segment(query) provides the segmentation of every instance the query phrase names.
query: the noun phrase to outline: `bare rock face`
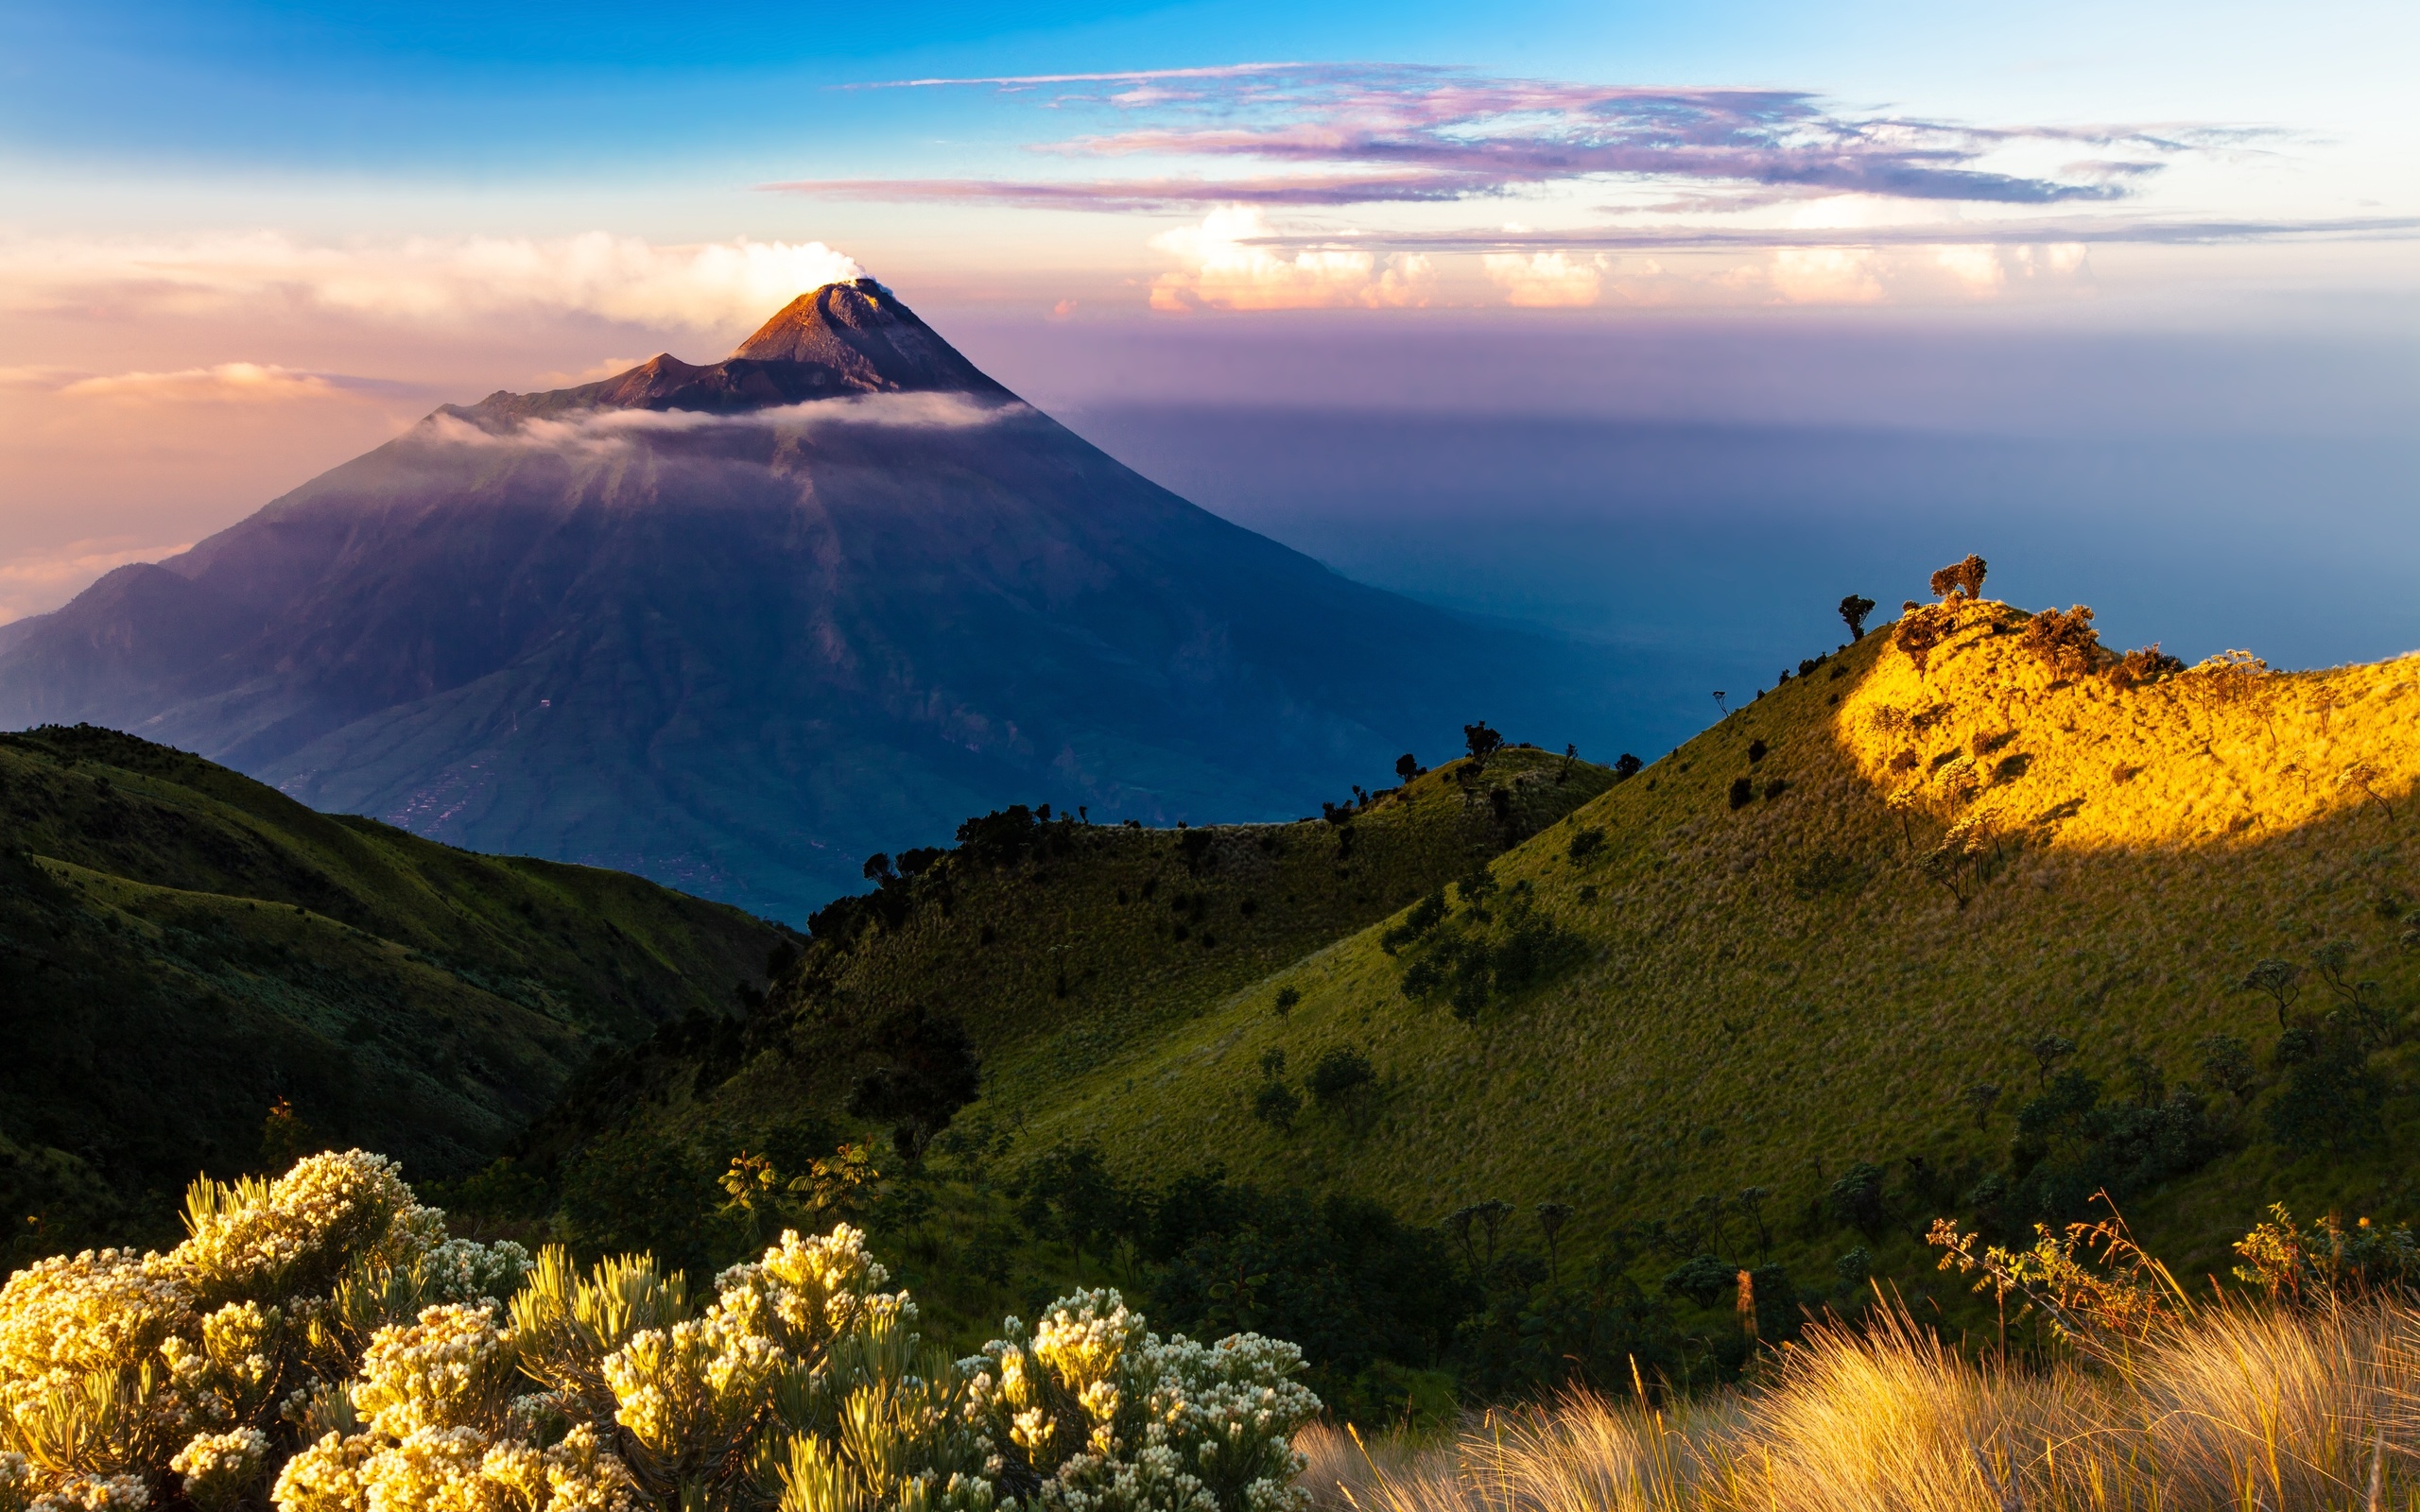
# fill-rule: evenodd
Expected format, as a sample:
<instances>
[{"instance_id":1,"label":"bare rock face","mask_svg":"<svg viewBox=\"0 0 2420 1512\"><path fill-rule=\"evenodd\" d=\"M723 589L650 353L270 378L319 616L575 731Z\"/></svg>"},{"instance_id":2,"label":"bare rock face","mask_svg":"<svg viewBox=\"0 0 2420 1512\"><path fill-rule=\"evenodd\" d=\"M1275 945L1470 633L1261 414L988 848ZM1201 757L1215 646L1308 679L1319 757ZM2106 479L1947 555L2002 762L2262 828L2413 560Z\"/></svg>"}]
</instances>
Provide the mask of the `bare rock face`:
<instances>
[{"instance_id":1,"label":"bare rock face","mask_svg":"<svg viewBox=\"0 0 2420 1512\"><path fill-rule=\"evenodd\" d=\"M990 380L882 286L863 279L803 294L723 362L698 367L666 355L596 385L441 408L397 440L321 475L177 558L114 572L64 609L0 635L0 725L90 722L127 730L236 766L319 808L361 812L453 844L616 867L790 919L858 881L863 855L946 838L959 818L1016 800L1088 807L1096 820L1288 818L1385 773L1401 751L1443 752L1478 716L1557 742L1597 727L1615 685L1601 661L1561 643L1478 626L1342 578L1309 558L1206 513L1132 472Z\"/></svg>"}]
</instances>

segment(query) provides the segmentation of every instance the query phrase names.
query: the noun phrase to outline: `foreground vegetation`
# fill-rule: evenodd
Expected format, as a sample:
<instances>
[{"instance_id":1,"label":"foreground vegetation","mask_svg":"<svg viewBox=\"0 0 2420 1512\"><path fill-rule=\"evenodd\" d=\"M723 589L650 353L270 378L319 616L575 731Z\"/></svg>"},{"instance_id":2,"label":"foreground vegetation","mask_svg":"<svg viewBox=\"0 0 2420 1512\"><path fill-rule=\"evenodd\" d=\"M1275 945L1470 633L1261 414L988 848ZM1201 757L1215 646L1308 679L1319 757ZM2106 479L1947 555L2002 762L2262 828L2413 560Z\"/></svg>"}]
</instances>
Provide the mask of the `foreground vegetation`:
<instances>
[{"instance_id":1,"label":"foreground vegetation","mask_svg":"<svg viewBox=\"0 0 2420 1512\"><path fill-rule=\"evenodd\" d=\"M2420 1311L2400 1303L2303 1315L2219 1308L2142 1349L2132 1372L2013 1371L1962 1356L1901 1317L1872 1334L1824 1329L1778 1365L1764 1390L1662 1408L1591 1394L1493 1413L1442 1445L1360 1445L1338 1429L1318 1427L1301 1442L1312 1464L1305 1480L1326 1505L1374 1512L1907 1512L2301 1509L2407 1507L2418 1500L2412 1411L2420 1402Z\"/></svg>"},{"instance_id":2,"label":"foreground vegetation","mask_svg":"<svg viewBox=\"0 0 2420 1512\"><path fill-rule=\"evenodd\" d=\"M187 1240L166 1253L109 1249L50 1259L14 1275L0 1295L0 1507L9 1512L120 1512L164 1503L221 1512L269 1503L282 1512L633 1512L638 1507L797 1512L984 1512L1026 1506L1056 1512L1292 1512L1302 1504L1289 1436L1318 1410L1291 1345L1244 1334L1208 1346L1151 1334L1113 1291L1081 1292L1050 1305L1029 1330L1013 1317L980 1353L957 1361L918 1336L916 1307L845 1225L818 1239L786 1231L756 1258L697 1286L646 1256L618 1256L582 1271L562 1251L453 1238L383 1159L355 1151L309 1157L277 1178L196 1182L186 1197Z\"/></svg>"}]
</instances>

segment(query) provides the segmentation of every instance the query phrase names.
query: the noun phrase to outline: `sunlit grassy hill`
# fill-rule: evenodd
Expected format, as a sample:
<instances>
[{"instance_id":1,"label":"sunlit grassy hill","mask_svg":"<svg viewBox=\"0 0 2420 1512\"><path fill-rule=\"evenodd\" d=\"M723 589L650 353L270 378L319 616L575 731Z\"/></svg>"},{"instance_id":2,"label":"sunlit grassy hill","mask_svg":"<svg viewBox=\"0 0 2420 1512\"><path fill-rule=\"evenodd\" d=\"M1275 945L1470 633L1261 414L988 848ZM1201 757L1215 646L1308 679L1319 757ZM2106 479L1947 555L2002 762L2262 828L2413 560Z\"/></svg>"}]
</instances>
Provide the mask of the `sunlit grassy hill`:
<instances>
[{"instance_id":1,"label":"sunlit grassy hill","mask_svg":"<svg viewBox=\"0 0 2420 1512\"><path fill-rule=\"evenodd\" d=\"M225 1174L257 1163L268 1109L282 1098L322 1139L389 1149L419 1176L451 1176L505 1143L599 1044L643 1036L667 1018L735 1012L735 984L758 981L784 932L761 920L616 872L457 851L367 819L316 814L267 787L192 756L103 730L50 728L0 738L0 989L8 1053L0 1057L0 1197L24 1247L69 1243L128 1201L156 1210L200 1168Z\"/></svg>"},{"instance_id":2,"label":"sunlit grassy hill","mask_svg":"<svg viewBox=\"0 0 2420 1512\"><path fill-rule=\"evenodd\" d=\"M1481 1199L1574 1204L1566 1254L1626 1224L1675 1216L1695 1197L1769 1187L1765 1222L1838 1248L1806 1215L1847 1166L1868 1160L1892 1172L1900 1232L2007 1162L2014 1112L2068 1068L2149 1105L2202 1070L2200 1042L2219 1033L2248 1040L2257 1085L2205 1099L2235 1148L2158 1200L2185 1264L2202 1264L2269 1199L2407 1216L2420 1207L2394 1133L2413 1121L2400 1027L2382 1031L2362 1086L2386 1094L2384 1139L2296 1159L2262 1135L2280 1005L2238 984L2264 957L2300 969L2288 1019L2317 1034L2361 1014L2399 1026L2420 983L2410 926L2414 774L2420 771L2420 659L2290 675L2228 662L2133 682L2099 662L2060 674L2025 644L2028 615L1988 601L1921 612L1941 641L1918 656L1879 631L1806 670L1500 858L1477 920L1461 887L1442 921L1413 936L1409 911L1253 983L1220 987L1201 1011L1072 1076L995 1083L989 1101L1022 1116L1030 1143L1090 1142L1135 1178L1216 1161L1247 1177L1362 1191L1424 1222ZM1379 1076L1374 1093L1280 1128L1249 1116L1270 1051L1283 1051L1290 1076L1337 1045L1366 1053ZM1526 986L1503 990L1501 964L1519 936ZM2081 1047L2046 1067L2031 1048L2049 1036ZM1270 1010L1280 982L1303 994L1288 1015Z\"/></svg>"}]
</instances>

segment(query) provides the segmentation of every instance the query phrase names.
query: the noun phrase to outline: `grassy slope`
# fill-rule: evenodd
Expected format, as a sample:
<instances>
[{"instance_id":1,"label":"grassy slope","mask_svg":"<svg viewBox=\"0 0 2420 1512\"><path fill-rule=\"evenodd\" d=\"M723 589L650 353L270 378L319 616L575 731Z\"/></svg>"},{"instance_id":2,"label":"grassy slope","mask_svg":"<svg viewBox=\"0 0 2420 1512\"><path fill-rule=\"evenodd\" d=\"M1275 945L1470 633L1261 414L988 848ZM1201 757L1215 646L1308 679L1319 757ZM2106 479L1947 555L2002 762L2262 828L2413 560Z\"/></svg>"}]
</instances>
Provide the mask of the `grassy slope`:
<instances>
[{"instance_id":1,"label":"grassy slope","mask_svg":"<svg viewBox=\"0 0 2420 1512\"><path fill-rule=\"evenodd\" d=\"M685 1011L730 1012L734 982L757 978L783 932L758 919L614 872L456 851L367 819L323 816L200 759L109 731L78 728L0 737L0 816L8 862L0 881L0 956L12 1053L0 1072L0 1177L21 1215L59 1207L45 1221L62 1235L118 1197L176 1188L199 1167L238 1169L253 1160L268 1105L283 1096L325 1137L389 1150L419 1176L450 1174L504 1143L600 1041L628 1039Z\"/></svg>"},{"instance_id":2,"label":"grassy slope","mask_svg":"<svg viewBox=\"0 0 2420 1512\"><path fill-rule=\"evenodd\" d=\"M1093 1140L1137 1177L1221 1160L1240 1175L1358 1188L1426 1220L1468 1200L1562 1198L1580 1208L1567 1246L1705 1194L1770 1186L1775 1213L1801 1212L1846 1162L1996 1160L2011 1133L2006 1110L1980 1131L1955 1094L1979 1080L2028 1096L2037 1075L2026 1046L2052 1031L2082 1040L2081 1066L2104 1077L2139 1051L2178 1078L2194 1074L2193 1041L2217 1030L2247 1036L2265 1054L2277 1027L2267 1000L2233 988L2252 961L2342 938L2394 1008L2410 1008L2420 975L2391 918L2420 890L2411 864L2413 773L2420 768L2420 661L2265 677L2196 671L2147 688L2054 679L2017 647L2020 614L1985 603L1921 666L1880 633L1740 711L1495 865L1501 883L1530 882L1541 908L1587 942L1586 959L1554 982L1468 1023L1407 999L1373 928L1288 971L1305 998L1288 1018L1271 1015L1265 983L1230 991L1209 1011L1031 1099L1030 1141ZM2271 1198L2411 1215L2420 1196L2391 1156L2276 1167L2275 1150L2258 1146L2186 1183L2148 1215L2152 1232L2197 1270ZM1351 1124L1320 1117L1282 1135L1245 1116L1264 1051L1282 1047L1297 1067L1340 1041L1367 1048L1385 1083L1375 1108ZM2002 860L1962 908L1917 863L1960 821ZM1607 844L1582 865L1567 857L1582 826L1601 829ZM1732 782L1789 784L1734 812Z\"/></svg>"},{"instance_id":3,"label":"grassy slope","mask_svg":"<svg viewBox=\"0 0 2420 1512\"><path fill-rule=\"evenodd\" d=\"M1182 832L1052 824L1033 856L1007 868L974 865L956 855L918 884L912 911L896 928L877 928L847 945L819 942L775 998L797 1016L794 1056L760 1057L700 1104L675 1090L665 1116L677 1125L743 1128L775 1120L837 1090L814 1053L832 1014L863 1018L910 1002L959 1015L978 1043L991 1099L1012 1113L1049 1103L1058 1090L1255 983L1266 1002L1283 967L1461 874L1610 786L1609 770L1533 749L1509 749L1469 792L1458 782L1459 764L1430 773L1382 798L1351 822L1349 843L1327 822L1213 827L1189 858ZM1500 818L1490 790L1504 788L1507 813Z\"/></svg>"}]
</instances>

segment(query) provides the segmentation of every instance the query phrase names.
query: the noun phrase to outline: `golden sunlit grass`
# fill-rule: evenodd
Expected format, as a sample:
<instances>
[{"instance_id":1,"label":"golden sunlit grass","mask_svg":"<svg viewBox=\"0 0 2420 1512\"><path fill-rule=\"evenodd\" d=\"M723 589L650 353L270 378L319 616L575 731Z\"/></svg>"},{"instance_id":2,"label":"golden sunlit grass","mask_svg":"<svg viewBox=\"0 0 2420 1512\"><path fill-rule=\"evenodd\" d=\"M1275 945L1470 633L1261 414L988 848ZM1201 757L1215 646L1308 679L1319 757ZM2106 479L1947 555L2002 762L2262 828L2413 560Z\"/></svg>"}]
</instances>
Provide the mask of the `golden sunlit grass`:
<instances>
[{"instance_id":1,"label":"golden sunlit grass","mask_svg":"<svg viewBox=\"0 0 2420 1512\"><path fill-rule=\"evenodd\" d=\"M1316 1426L1297 1440L1310 1464L1305 1481L1322 1506L1364 1512L2177 1512L2399 1507L2420 1504L2420 1312L2398 1302L2303 1314L2232 1306L2210 1307L2109 1368L2067 1364L2038 1371L2005 1369L1960 1355L1893 1310L1865 1333L1829 1325L1786 1352L1758 1387L1664 1408L1579 1395L1541 1408L1499 1410L1469 1422L1453 1440L1423 1446L1382 1440L1365 1445L1334 1428Z\"/></svg>"}]
</instances>

